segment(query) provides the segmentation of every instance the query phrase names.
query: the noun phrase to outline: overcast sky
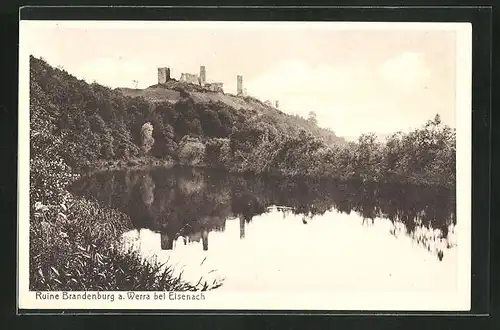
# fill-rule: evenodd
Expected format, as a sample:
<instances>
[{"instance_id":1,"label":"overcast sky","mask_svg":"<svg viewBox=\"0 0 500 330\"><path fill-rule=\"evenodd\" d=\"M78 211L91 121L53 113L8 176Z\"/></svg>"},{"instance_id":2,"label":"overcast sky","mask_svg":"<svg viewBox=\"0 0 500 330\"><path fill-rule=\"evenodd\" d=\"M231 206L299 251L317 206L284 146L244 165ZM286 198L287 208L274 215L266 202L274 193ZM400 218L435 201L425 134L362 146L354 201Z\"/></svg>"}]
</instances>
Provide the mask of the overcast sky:
<instances>
[{"instance_id":1,"label":"overcast sky","mask_svg":"<svg viewBox=\"0 0 500 330\"><path fill-rule=\"evenodd\" d=\"M358 25L348 27L331 24L289 24L186 22L175 23L63 22L45 21L23 27L22 42L33 56L45 58L52 66L62 66L72 74L89 82L96 81L110 87L134 87L133 80L138 80L141 88L157 83L157 67L166 66L171 67L172 77L179 79L181 72L199 73L199 65L206 65L207 81L223 81L225 91L234 93L236 89L236 75L243 74L243 84L248 93L263 100L279 100L281 111L306 117L309 111L316 111L320 126L332 128L340 136L353 137L366 132L374 132L382 135L419 126L439 113L446 124L455 127L455 34L454 30L411 28L374 28Z\"/></svg>"}]
</instances>

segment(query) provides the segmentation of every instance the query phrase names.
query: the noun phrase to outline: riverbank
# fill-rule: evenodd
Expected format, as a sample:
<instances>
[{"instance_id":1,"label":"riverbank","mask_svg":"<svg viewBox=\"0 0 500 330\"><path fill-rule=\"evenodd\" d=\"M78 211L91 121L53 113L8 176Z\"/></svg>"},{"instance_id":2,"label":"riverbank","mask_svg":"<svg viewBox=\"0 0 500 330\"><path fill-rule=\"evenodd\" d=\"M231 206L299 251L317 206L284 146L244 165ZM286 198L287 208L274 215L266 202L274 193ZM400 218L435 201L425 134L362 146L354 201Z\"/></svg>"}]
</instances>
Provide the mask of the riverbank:
<instances>
[{"instance_id":1,"label":"riverbank","mask_svg":"<svg viewBox=\"0 0 500 330\"><path fill-rule=\"evenodd\" d=\"M87 175L99 172L109 171L124 170L134 170L151 169L157 167L170 168L179 164L171 159L160 159L150 156L145 157L138 157L126 159L110 160L101 160L94 163L91 167L86 167L82 168L77 172L83 173Z\"/></svg>"},{"instance_id":2,"label":"riverbank","mask_svg":"<svg viewBox=\"0 0 500 330\"><path fill-rule=\"evenodd\" d=\"M42 161L32 160L30 196L31 201L30 205L29 278L29 288L33 291L187 291L203 291L218 288L222 283L207 283L201 279L194 284L184 280L181 275L175 275L174 269L169 265L165 265L153 260L145 260L133 250L123 252L121 238L122 233L134 229L129 216L112 208L106 207L83 197L77 197L68 192L66 187L81 176L62 162L45 157ZM117 161L97 164L95 171L126 166L133 168L172 164L145 158L141 160Z\"/></svg>"}]
</instances>

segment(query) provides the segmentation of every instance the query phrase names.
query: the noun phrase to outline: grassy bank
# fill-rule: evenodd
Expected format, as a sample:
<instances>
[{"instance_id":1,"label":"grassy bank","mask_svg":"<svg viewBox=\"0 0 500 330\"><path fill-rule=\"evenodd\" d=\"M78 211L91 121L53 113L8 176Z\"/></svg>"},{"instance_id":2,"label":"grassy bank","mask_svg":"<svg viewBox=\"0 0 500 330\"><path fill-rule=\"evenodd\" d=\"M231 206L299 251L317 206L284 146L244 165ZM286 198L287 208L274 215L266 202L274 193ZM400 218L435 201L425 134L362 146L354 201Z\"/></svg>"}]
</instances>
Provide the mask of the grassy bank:
<instances>
[{"instance_id":1,"label":"grassy bank","mask_svg":"<svg viewBox=\"0 0 500 330\"><path fill-rule=\"evenodd\" d=\"M172 268L154 261L146 261L133 251L122 251L120 243L120 234L132 229L131 220L126 214L84 198L74 196L67 191L67 187L80 176L63 158L65 145L63 138L53 134L54 126L41 112L32 112L30 136L30 215L29 246L29 290L103 290L144 291L153 290L184 291L209 290L218 287L221 283L205 283L202 279L197 283L188 283L179 276L175 276ZM157 164L148 158L131 160L130 166L152 165ZM121 163L107 164L119 166Z\"/></svg>"},{"instance_id":2,"label":"grassy bank","mask_svg":"<svg viewBox=\"0 0 500 330\"><path fill-rule=\"evenodd\" d=\"M167 265L163 267L159 262L151 262L144 260L132 250L127 253L121 252L117 243L122 232L130 229L130 221L126 215L112 209L103 208L94 202L82 199L73 199L70 195L66 195L63 202L58 206L45 206L41 204L36 205L30 225L30 289L55 291L60 290L86 290L95 291L100 290L111 291L115 290L138 291L160 290L175 291L189 291L206 290L216 287L221 283L200 283L194 284L183 281L181 277L173 275L173 269Z\"/></svg>"},{"instance_id":3,"label":"grassy bank","mask_svg":"<svg viewBox=\"0 0 500 330\"><path fill-rule=\"evenodd\" d=\"M174 276L172 267L155 262L147 261L133 251L122 251L120 244L120 235L124 232L132 229L131 221L127 215L113 209L101 206L95 202L74 196L63 190L52 192L51 197L45 199L45 205L39 201L32 203L30 218L30 251L29 255L30 277L30 290L46 290L50 291L63 290L102 290L145 291L156 290L179 291L193 291L213 289L222 284L215 282L211 283L203 282L201 278L199 283L188 283L179 276ZM47 176L48 180L54 179Z\"/></svg>"}]
</instances>

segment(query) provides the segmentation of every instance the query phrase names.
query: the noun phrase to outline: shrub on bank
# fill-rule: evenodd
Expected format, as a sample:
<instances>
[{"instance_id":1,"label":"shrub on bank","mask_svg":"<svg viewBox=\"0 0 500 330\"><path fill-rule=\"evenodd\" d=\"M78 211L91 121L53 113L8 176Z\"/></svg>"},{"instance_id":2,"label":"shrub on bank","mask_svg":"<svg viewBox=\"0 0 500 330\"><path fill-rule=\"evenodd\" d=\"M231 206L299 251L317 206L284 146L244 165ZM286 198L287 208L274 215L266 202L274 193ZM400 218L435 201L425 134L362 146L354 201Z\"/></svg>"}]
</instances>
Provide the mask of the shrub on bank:
<instances>
[{"instance_id":1,"label":"shrub on bank","mask_svg":"<svg viewBox=\"0 0 500 330\"><path fill-rule=\"evenodd\" d=\"M55 72L47 72L50 68L32 60L32 75L30 93L30 199L29 258L29 290L204 290L217 287L220 283L189 284L173 274L172 269L146 261L134 253L123 253L119 248L119 239L122 233L133 228L130 218L122 213L82 198L75 198L65 189L79 176L74 172L77 167L92 169L99 161L109 165L115 151L108 145L115 142L117 157L121 157L123 162L132 159L133 165L141 165L140 160L133 159L137 153L138 148L132 144L130 138L122 126L118 126L112 131L105 127L102 117L109 121L108 103L102 102L87 106L99 108L103 117L93 116L90 124L82 110L75 106L68 108L72 101L102 101L108 98L110 91L94 86L92 90L100 96L93 98L84 94L89 88L84 82L78 82L81 86L68 86L53 81ZM55 76L66 76L63 72L57 71ZM143 161L151 164L149 157ZM32 76L38 72L37 80ZM79 116L73 118L70 113ZM50 95L43 91L51 91Z\"/></svg>"},{"instance_id":2,"label":"shrub on bank","mask_svg":"<svg viewBox=\"0 0 500 330\"><path fill-rule=\"evenodd\" d=\"M193 291L213 289L222 284L217 282L209 283L200 281L197 285L186 282L179 276L175 276L171 266L145 260L135 252L124 252L119 249L118 243L122 232L131 229L130 219L124 214L113 209L103 208L94 202L82 199L72 199L70 195L66 195L62 204L58 206L45 206L40 203L36 205L30 224L30 290L46 291L72 290L107 291L119 290L126 291L155 291L159 290L176 291Z\"/></svg>"}]
</instances>

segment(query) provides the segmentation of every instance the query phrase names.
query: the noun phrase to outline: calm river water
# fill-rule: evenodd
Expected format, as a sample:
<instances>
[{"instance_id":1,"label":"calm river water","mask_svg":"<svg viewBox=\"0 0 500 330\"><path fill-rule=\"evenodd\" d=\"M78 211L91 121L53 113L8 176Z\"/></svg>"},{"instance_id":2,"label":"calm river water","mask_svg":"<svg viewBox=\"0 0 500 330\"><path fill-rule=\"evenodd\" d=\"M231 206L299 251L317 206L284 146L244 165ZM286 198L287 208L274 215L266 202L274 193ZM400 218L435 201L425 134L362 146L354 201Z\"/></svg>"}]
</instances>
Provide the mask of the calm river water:
<instances>
[{"instance_id":1,"label":"calm river water","mask_svg":"<svg viewBox=\"0 0 500 330\"><path fill-rule=\"evenodd\" d=\"M90 196L129 215L135 229L122 234L123 247L136 249L146 258L155 258L176 266L176 272L183 272L183 278L197 282L201 276L206 280L223 279L223 286L216 290L259 291L279 290L390 291L451 291L457 288L457 265L454 191L401 185L368 185L331 181L312 181L268 178L230 174L218 171L176 167L171 169L156 169L148 171L120 171L104 172L84 177L71 188L76 194Z\"/></svg>"}]
</instances>

